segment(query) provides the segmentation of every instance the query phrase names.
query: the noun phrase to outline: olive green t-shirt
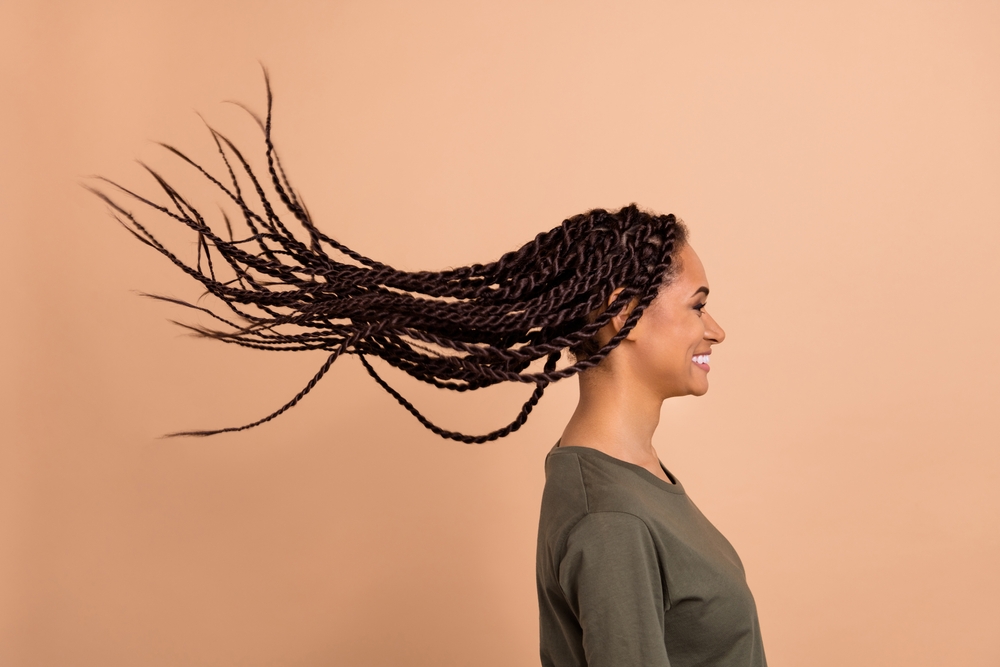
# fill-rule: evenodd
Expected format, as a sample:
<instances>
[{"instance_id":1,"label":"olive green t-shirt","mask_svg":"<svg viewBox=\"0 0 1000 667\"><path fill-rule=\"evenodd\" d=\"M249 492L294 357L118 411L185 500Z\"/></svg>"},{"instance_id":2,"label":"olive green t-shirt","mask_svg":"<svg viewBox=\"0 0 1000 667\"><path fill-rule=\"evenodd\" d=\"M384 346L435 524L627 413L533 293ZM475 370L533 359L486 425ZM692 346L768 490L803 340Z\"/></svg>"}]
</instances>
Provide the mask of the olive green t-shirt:
<instances>
[{"instance_id":1,"label":"olive green t-shirt","mask_svg":"<svg viewBox=\"0 0 1000 667\"><path fill-rule=\"evenodd\" d=\"M540 616L541 663L545 667L683 667L687 666L740 667L766 667L756 608L741 561L731 545L690 500L680 482L664 468L673 485L642 468L586 447L554 447L545 460L546 480L540 515L536 571Z\"/></svg>"}]
</instances>

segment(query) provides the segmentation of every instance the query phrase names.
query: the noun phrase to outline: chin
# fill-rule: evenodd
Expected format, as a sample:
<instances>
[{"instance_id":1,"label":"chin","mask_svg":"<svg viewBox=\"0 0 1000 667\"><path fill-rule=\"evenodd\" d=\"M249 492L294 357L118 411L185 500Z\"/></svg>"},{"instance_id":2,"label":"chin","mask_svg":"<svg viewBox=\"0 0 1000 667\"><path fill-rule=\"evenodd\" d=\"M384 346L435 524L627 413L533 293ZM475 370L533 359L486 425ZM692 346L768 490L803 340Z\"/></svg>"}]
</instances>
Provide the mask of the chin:
<instances>
[{"instance_id":1,"label":"chin","mask_svg":"<svg viewBox=\"0 0 1000 667\"><path fill-rule=\"evenodd\" d=\"M686 389L677 387L676 386L669 390L666 390L660 393L664 400L668 398L687 396L701 396L708 392L708 385L706 384L700 386L690 387Z\"/></svg>"},{"instance_id":2,"label":"chin","mask_svg":"<svg viewBox=\"0 0 1000 667\"><path fill-rule=\"evenodd\" d=\"M691 390L690 395L699 396L706 394L709 388L707 384L704 385Z\"/></svg>"}]
</instances>

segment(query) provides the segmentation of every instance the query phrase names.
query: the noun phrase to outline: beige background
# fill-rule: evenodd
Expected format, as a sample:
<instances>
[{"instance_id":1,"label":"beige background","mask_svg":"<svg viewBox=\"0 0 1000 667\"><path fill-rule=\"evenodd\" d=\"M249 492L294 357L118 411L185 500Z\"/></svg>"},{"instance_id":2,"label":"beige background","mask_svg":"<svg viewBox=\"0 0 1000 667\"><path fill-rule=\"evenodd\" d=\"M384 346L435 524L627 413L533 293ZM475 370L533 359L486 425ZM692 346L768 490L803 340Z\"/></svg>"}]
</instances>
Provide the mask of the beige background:
<instances>
[{"instance_id":1,"label":"beige background","mask_svg":"<svg viewBox=\"0 0 1000 667\"><path fill-rule=\"evenodd\" d=\"M493 259L578 211L633 202L685 218L712 282L711 310L729 335L715 354L709 395L668 401L654 444L705 512L733 542L747 566L771 665L1000 665L1000 521L998 432L1000 292L1000 3L971 1L689 2L52 2L9 0L0 5L2 271L0 507L0 665L537 665L534 541L544 458L574 407L575 380L555 384L520 433L484 447L444 442L423 428L365 375L356 358L343 359L301 406L263 429L204 440L158 440L169 430L232 425L260 417L298 392L324 356L264 354L188 338L166 321L188 314L135 296L136 289L197 298L197 286L122 230L77 183L96 172L153 193L134 157L183 174L150 140L169 140L211 161L211 144L194 110L249 146L255 129L227 98L264 108L258 58L271 69L276 97L276 138L290 173L323 229L362 252L405 269L432 269ZM408 397L446 427L484 433L512 419L528 388L507 387L472 396L446 394L389 373ZM159 226L181 252L194 252L191 239Z\"/></svg>"}]
</instances>

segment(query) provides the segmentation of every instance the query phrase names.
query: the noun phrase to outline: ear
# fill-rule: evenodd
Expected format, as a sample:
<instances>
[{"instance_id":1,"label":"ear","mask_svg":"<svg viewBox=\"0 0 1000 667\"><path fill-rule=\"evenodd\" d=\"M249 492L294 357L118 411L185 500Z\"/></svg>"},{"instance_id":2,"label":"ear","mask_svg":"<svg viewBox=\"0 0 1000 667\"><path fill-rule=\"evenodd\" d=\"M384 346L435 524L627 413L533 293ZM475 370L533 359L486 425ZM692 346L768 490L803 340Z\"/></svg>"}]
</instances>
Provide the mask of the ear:
<instances>
[{"instance_id":1,"label":"ear","mask_svg":"<svg viewBox=\"0 0 1000 667\"><path fill-rule=\"evenodd\" d=\"M624 326L625 322L638 302L637 299L633 299L630 303L625 306L619 313L613 316L606 327L609 333L608 339L614 336ZM608 298L607 305L609 307L624 289L622 286L614 290ZM629 333L628 338L631 339L634 331Z\"/></svg>"}]
</instances>

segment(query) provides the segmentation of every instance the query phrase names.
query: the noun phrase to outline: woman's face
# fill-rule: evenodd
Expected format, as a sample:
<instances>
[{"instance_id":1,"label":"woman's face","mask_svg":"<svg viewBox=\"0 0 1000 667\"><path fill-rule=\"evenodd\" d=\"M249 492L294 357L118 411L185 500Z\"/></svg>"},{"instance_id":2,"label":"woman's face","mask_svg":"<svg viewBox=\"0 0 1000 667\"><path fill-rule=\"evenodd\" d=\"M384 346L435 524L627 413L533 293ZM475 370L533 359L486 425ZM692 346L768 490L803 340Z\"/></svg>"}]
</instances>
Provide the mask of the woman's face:
<instances>
[{"instance_id":1,"label":"woman's face","mask_svg":"<svg viewBox=\"0 0 1000 667\"><path fill-rule=\"evenodd\" d=\"M685 244L678 254L681 270L672 283L660 291L622 345L627 356L629 369L638 381L662 398L686 395L702 395L708 391L709 356L713 345L723 342L725 335L723 330L707 311L708 283L703 265L691 245Z\"/></svg>"}]
</instances>

